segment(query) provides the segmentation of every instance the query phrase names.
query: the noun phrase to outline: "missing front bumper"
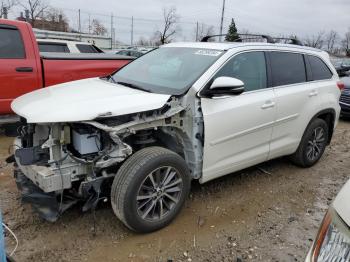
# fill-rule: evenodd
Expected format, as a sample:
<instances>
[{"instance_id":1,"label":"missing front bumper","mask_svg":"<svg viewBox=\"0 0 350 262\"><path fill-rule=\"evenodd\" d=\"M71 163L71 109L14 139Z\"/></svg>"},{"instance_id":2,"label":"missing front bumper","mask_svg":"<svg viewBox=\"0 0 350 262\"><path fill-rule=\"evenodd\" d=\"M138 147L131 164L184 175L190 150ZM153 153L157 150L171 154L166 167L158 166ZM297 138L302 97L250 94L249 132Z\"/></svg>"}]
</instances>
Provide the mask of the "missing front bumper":
<instances>
[{"instance_id":1,"label":"missing front bumper","mask_svg":"<svg viewBox=\"0 0 350 262\"><path fill-rule=\"evenodd\" d=\"M78 199L63 199L61 203L58 199L60 196L54 193L46 193L37 186L29 179L17 168L15 168L14 173L15 180L18 188L21 193L22 199L23 202L31 204L34 211L38 213L40 217L46 220L51 222L55 222L63 212L78 202Z\"/></svg>"}]
</instances>

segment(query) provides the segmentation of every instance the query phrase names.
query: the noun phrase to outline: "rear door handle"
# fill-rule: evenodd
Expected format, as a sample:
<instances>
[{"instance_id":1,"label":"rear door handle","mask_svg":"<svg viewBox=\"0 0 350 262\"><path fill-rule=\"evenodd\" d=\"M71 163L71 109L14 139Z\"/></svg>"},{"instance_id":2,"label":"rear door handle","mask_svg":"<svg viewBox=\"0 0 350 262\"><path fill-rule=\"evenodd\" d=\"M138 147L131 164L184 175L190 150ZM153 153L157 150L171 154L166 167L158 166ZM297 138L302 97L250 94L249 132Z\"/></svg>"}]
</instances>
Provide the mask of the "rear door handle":
<instances>
[{"instance_id":1,"label":"rear door handle","mask_svg":"<svg viewBox=\"0 0 350 262\"><path fill-rule=\"evenodd\" d=\"M318 91L317 90L313 90L309 93L309 97L317 96L318 95Z\"/></svg>"},{"instance_id":2,"label":"rear door handle","mask_svg":"<svg viewBox=\"0 0 350 262\"><path fill-rule=\"evenodd\" d=\"M17 67L15 70L18 72L33 72L33 67Z\"/></svg>"},{"instance_id":3,"label":"rear door handle","mask_svg":"<svg viewBox=\"0 0 350 262\"><path fill-rule=\"evenodd\" d=\"M262 109L266 109L271 108L275 106L275 102L271 101L266 101L265 104L264 103L261 107Z\"/></svg>"}]
</instances>

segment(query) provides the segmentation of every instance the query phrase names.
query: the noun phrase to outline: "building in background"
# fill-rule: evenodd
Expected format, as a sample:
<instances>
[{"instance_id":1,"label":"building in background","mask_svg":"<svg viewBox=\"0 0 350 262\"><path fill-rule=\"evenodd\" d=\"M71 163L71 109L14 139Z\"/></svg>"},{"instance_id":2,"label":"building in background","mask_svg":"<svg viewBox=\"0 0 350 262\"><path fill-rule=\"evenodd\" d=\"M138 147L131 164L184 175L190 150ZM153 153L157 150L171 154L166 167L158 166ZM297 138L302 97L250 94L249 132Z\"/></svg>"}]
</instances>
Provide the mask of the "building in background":
<instances>
[{"instance_id":1,"label":"building in background","mask_svg":"<svg viewBox=\"0 0 350 262\"><path fill-rule=\"evenodd\" d=\"M101 49L111 49L111 44L112 42L110 37L107 37L98 35L84 34L78 33L62 32L46 30L43 30L35 28L33 30L35 34L36 38L43 39L52 39L63 40L78 41L87 42L95 45Z\"/></svg>"}]
</instances>

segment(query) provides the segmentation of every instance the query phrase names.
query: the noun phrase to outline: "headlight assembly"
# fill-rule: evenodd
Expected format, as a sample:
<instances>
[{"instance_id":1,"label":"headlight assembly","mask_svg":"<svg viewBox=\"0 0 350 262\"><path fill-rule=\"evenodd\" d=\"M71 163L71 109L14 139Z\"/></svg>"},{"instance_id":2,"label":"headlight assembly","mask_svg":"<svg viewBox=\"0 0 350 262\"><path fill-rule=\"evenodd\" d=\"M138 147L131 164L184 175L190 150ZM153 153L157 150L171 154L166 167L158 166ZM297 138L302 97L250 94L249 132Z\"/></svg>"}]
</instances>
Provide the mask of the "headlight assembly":
<instances>
[{"instance_id":1,"label":"headlight assembly","mask_svg":"<svg viewBox=\"0 0 350 262\"><path fill-rule=\"evenodd\" d=\"M342 220L333 208L330 208L324 218L313 246L311 262L324 262L329 261L346 262L350 262L350 229L348 225Z\"/></svg>"}]
</instances>

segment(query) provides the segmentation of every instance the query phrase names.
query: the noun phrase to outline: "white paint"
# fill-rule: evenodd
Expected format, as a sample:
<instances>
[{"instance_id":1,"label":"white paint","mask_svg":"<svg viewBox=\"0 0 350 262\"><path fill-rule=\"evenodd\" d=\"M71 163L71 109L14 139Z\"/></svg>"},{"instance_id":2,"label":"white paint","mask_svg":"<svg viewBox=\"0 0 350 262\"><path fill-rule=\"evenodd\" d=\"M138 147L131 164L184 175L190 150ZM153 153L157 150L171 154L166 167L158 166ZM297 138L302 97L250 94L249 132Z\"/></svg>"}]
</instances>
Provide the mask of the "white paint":
<instances>
[{"instance_id":1,"label":"white paint","mask_svg":"<svg viewBox=\"0 0 350 262\"><path fill-rule=\"evenodd\" d=\"M14 100L11 106L13 111L17 114L27 119L27 123L39 123L70 122L92 120L100 116L115 116L157 109L162 107L166 103L170 96L166 95L150 93L115 84L96 78L75 81L45 88L26 94Z\"/></svg>"},{"instance_id":2,"label":"white paint","mask_svg":"<svg viewBox=\"0 0 350 262\"><path fill-rule=\"evenodd\" d=\"M237 96L229 96L214 98L201 98L204 120L204 140L203 174L199 182L203 183L221 176L244 169L267 160L291 154L295 152L310 121L316 114L324 109L334 109L336 113L336 124L338 120L340 109L338 102L340 93L336 83L339 79L335 70L329 60L329 55L325 52L312 48L290 45L255 43L195 43L196 48L208 48L213 44L212 48L220 50L227 49L226 53L221 56L197 81L193 86L194 90L200 91L206 84L225 63L239 53L253 51L285 51L303 53L317 56L322 58L333 72L334 76L332 79L264 89L251 92L247 92ZM187 46L187 43L176 43L171 46Z\"/></svg>"},{"instance_id":3,"label":"white paint","mask_svg":"<svg viewBox=\"0 0 350 262\"><path fill-rule=\"evenodd\" d=\"M333 203L333 207L334 207L336 211L342 219L346 222L349 227L350 225L350 206L349 202L350 198L350 179L343 187L339 193L336 197Z\"/></svg>"}]
</instances>

